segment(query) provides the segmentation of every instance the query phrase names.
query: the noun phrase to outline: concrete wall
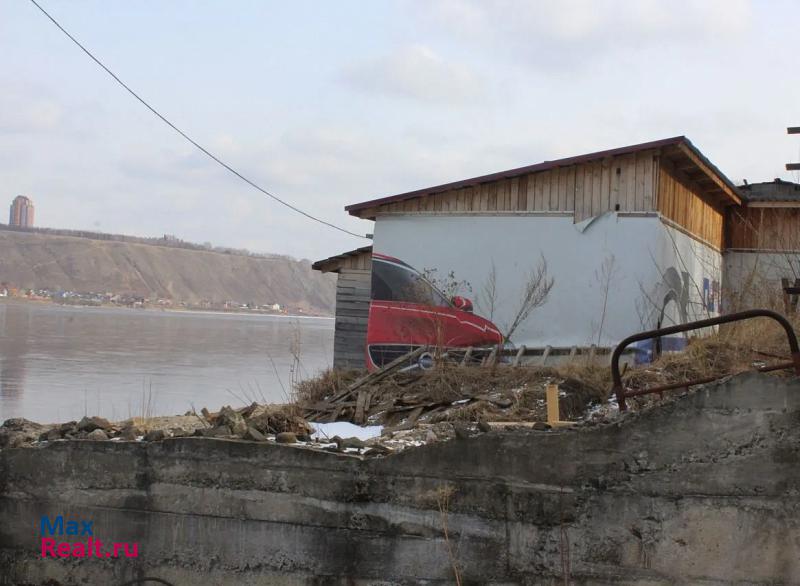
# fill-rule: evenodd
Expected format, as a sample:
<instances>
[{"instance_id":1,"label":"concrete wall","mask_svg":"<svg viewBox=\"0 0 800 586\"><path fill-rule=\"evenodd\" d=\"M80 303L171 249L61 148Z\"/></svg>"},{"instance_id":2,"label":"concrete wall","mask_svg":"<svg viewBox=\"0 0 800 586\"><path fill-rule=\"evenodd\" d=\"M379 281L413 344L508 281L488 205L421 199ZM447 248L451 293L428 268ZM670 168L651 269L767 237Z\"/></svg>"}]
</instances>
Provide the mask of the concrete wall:
<instances>
[{"instance_id":1,"label":"concrete wall","mask_svg":"<svg viewBox=\"0 0 800 586\"><path fill-rule=\"evenodd\" d=\"M438 215L378 216L375 228L374 251L402 259L419 270L435 269L440 276L453 271L456 279L470 282L477 312L490 319L486 304L480 304L480 292L494 264L497 276L497 312L490 318L503 330L513 318L529 272L544 256L555 284L546 305L536 310L531 317L511 338L515 343L535 347L548 345L565 347L592 345L611 346L630 334L657 326L658 322L668 325L717 315L721 275L721 254L667 225L657 215L641 216L608 213L574 225L572 215L514 215L470 216Z\"/></svg>"},{"instance_id":2,"label":"concrete wall","mask_svg":"<svg viewBox=\"0 0 800 586\"><path fill-rule=\"evenodd\" d=\"M555 432L497 432L423 447L385 458L368 460L282 446L197 438L175 439L153 444L98 442L57 443L41 449L11 449L0 452L0 584L120 584L135 577L155 576L174 584L256 585L265 584L287 586L453 584L448 538L466 585L563 584L565 567L573 584L665 585L670 584L798 584L800 575L800 382L747 374L640 414L631 414L609 424ZM39 517L60 514L94 521L95 535L108 541L139 541L139 559L41 560ZM448 540L444 535L438 496L447 488L452 492L447 508Z\"/></svg>"}]
</instances>

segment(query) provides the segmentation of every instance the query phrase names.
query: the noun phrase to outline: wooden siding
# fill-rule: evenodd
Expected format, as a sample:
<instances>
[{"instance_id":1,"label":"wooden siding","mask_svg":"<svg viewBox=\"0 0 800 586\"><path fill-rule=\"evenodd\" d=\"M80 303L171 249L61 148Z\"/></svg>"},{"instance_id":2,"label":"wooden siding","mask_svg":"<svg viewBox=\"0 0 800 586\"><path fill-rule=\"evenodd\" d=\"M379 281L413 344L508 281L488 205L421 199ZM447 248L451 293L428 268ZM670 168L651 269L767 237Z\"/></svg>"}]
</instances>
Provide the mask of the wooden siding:
<instances>
[{"instance_id":1,"label":"wooden siding","mask_svg":"<svg viewBox=\"0 0 800 586\"><path fill-rule=\"evenodd\" d=\"M389 203L363 211L362 217L387 214L404 214L417 212L452 213L573 212L576 223L605 212L617 210L625 212L655 211L657 168L657 150L647 150L548 170L423 196L403 201Z\"/></svg>"},{"instance_id":2,"label":"wooden siding","mask_svg":"<svg viewBox=\"0 0 800 586\"><path fill-rule=\"evenodd\" d=\"M344 269L371 270L371 252L364 252L357 255L352 255L340 260L338 270Z\"/></svg>"},{"instance_id":3,"label":"wooden siding","mask_svg":"<svg viewBox=\"0 0 800 586\"><path fill-rule=\"evenodd\" d=\"M371 285L371 255L360 255L343 259L343 262L352 262L356 264L367 264L366 268L340 268L337 279L334 354L333 364L335 368L364 368L367 327L369 312ZM362 262L365 256L367 263Z\"/></svg>"},{"instance_id":4,"label":"wooden siding","mask_svg":"<svg viewBox=\"0 0 800 586\"><path fill-rule=\"evenodd\" d=\"M800 251L800 208L778 207L735 207L728 210L727 225L727 247L732 249L770 251Z\"/></svg>"},{"instance_id":5,"label":"wooden siding","mask_svg":"<svg viewBox=\"0 0 800 586\"><path fill-rule=\"evenodd\" d=\"M724 246L723 221L723 211L706 200L701 194L701 190L694 183L664 161L659 167L657 199L657 209L662 215L682 228L690 235L711 245L718 250L722 250Z\"/></svg>"}]
</instances>

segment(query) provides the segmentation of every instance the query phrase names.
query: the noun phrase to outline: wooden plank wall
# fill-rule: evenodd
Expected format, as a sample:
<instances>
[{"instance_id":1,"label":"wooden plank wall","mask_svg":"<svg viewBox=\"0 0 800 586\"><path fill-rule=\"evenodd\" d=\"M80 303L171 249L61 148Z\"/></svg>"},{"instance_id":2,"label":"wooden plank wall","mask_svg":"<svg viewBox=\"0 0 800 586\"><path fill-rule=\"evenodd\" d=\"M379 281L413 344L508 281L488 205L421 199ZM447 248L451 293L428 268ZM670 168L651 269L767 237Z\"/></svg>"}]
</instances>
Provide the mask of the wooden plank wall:
<instances>
[{"instance_id":1,"label":"wooden plank wall","mask_svg":"<svg viewBox=\"0 0 800 586\"><path fill-rule=\"evenodd\" d=\"M371 253L367 252L364 252L359 254L346 257L339 262L339 268L342 269L371 270Z\"/></svg>"},{"instance_id":2,"label":"wooden plank wall","mask_svg":"<svg viewBox=\"0 0 800 586\"><path fill-rule=\"evenodd\" d=\"M710 203L700 195L701 191L693 182L665 164L659 166L657 209L661 214L681 227L691 235L711 245L720 251L724 248L723 219L723 211Z\"/></svg>"},{"instance_id":3,"label":"wooden plank wall","mask_svg":"<svg viewBox=\"0 0 800 586\"><path fill-rule=\"evenodd\" d=\"M355 268L343 267L339 270L337 282L334 348L334 357L333 364L335 368L365 368L365 350L371 288L371 256L366 254L344 259L345 262L363 266L365 257L368 265L366 268Z\"/></svg>"},{"instance_id":4,"label":"wooden plank wall","mask_svg":"<svg viewBox=\"0 0 800 586\"><path fill-rule=\"evenodd\" d=\"M769 251L800 251L800 232L796 229L800 224L800 208L773 207L737 207L728 210L727 227L727 247L733 249Z\"/></svg>"},{"instance_id":5,"label":"wooden plank wall","mask_svg":"<svg viewBox=\"0 0 800 586\"><path fill-rule=\"evenodd\" d=\"M453 212L460 213L503 212L575 212L575 223L608 211L655 211L655 195L658 163L654 149L539 172L387 204L366 210L360 215L367 217L383 214L403 214L411 212Z\"/></svg>"}]
</instances>

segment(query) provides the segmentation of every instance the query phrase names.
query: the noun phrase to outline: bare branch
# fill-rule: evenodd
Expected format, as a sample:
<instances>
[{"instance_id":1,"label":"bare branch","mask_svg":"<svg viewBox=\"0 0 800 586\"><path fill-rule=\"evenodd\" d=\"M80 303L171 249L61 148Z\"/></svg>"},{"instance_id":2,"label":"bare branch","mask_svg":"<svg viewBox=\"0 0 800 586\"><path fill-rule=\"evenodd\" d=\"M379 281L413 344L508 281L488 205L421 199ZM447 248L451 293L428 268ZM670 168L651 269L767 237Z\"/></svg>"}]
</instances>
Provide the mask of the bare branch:
<instances>
[{"instance_id":1,"label":"bare branch","mask_svg":"<svg viewBox=\"0 0 800 586\"><path fill-rule=\"evenodd\" d=\"M529 272L528 278L524 286L523 292L518 309L512 321L505 334L505 339L509 340L518 327L527 320L533 310L545 303L550 292L554 284L554 279L548 276L548 266L545 258L541 256L539 264Z\"/></svg>"},{"instance_id":2,"label":"bare branch","mask_svg":"<svg viewBox=\"0 0 800 586\"><path fill-rule=\"evenodd\" d=\"M497 275L496 266L493 259L492 261L490 273L481 288L476 299L476 304L479 310L489 321L493 321L497 300Z\"/></svg>"}]
</instances>

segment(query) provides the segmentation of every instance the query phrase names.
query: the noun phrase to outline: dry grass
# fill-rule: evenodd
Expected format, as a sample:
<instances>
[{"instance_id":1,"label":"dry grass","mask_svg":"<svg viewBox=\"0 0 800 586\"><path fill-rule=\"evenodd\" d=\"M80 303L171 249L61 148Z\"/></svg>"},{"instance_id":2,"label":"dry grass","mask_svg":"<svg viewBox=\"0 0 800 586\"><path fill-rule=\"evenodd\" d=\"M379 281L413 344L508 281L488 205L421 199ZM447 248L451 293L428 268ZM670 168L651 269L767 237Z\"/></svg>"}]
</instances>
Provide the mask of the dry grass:
<instances>
[{"instance_id":1,"label":"dry grass","mask_svg":"<svg viewBox=\"0 0 800 586\"><path fill-rule=\"evenodd\" d=\"M772 363L789 360L790 356L786 336L782 328L767 319L758 319L726 326L706 337L692 339L684 352L666 354L648 366L630 369L623 378L625 385L630 388L637 389L653 386L709 377L720 377L754 369L757 364ZM776 371L777 374L788 371Z\"/></svg>"},{"instance_id":2,"label":"dry grass","mask_svg":"<svg viewBox=\"0 0 800 586\"><path fill-rule=\"evenodd\" d=\"M578 357L575 361L551 367L513 367L505 366L460 368L454 364L445 363L425 372L398 373L368 387L373 405L386 405L386 410L377 420L388 425L398 424L409 412L406 408L424 406L419 422L437 423L444 421L537 421L546 419L545 388L548 383L557 383L561 391L561 418L565 420L580 417L590 405L607 401L612 387L611 373L608 365ZM767 319L757 319L725 326L701 338L691 338L685 352L666 353L651 364L629 368L623 375L624 385L632 390L710 377L718 377L754 369L756 364L772 363L789 359L788 343L781 327ZM296 395L299 406L318 404L341 391L365 373L361 371L331 371L299 384ZM345 408L337 415L342 420L353 416L353 408ZM635 403L642 404L658 399L650 396Z\"/></svg>"},{"instance_id":3,"label":"dry grass","mask_svg":"<svg viewBox=\"0 0 800 586\"><path fill-rule=\"evenodd\" d=\"M302 408L296 403L276 405L259 405L254 403L240 412L248 424L264 434L275 434L283 432L290 432L300 435L308 433L309 427L302 415Z\"/></svg>"},{"instance_id":4,"label":"dry grass","mask_svg":"<svg viewBox=\"0 0 800 586\"><path fill-rule=\"evenodd\" d=\"M343 370L327 369L318 376L313 378L308 378L297 383L294 388L294 399L297 404L303 406L307 406L315 404L347 387L358 379L366 374L366 370L353 369Z\"/></svg>"},{"instance_id":5,"label":"dry grass","mask_svg":"<svg viewBox=\"0 0 800 586\"><path fill-rule=\"evenodd\" d=\"M545 386L550 383L557 383L566 396L562 398L562 418L573 417L581 414L591 402L605 400L608 390L599 384L598 367L581 368L574 366L567 368L533 368L529 367L461 368L453 364L445 363L436 368L422 372L398 373L368 387L372 405L385 405L387 409L399 409L398 413L383 412L379 420L385 424L396 424L409 413L404 407L423 406L425 410L420 418L421 422L437 423L444 421L532 421L545 419ZM327 371L315 379L304 381L298 388L297 397L299 406L306 407L320 403L343 390L362 373ZM353 408L343 408L338 417L346 420L353 417Z\"/></svg>"}]
</instances>

